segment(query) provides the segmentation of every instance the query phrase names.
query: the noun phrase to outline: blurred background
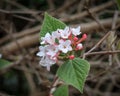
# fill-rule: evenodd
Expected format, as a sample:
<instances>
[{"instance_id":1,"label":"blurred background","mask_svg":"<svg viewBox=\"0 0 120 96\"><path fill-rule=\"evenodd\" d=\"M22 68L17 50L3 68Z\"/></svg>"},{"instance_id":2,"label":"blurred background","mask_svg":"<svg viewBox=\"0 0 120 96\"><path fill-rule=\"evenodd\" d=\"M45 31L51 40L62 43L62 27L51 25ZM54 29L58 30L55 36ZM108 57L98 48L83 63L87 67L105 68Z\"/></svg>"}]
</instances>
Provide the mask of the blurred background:
<instances>
[{"instance_id":1,"label":"blurred background","mask_svg":"<svg viewBox=\"0 0 120 96\"><path fill-rule=\"evenodd\" d=\"M72 27L81 26L81 32L88 34L88 39L84 43L84 50L82 51L81 58L87 52L92 49L92 52L85 55L85 59L89 61L91 65L91 69L86 81L83 94L79 93L80 92L70 86L69 96L120 96L120 16L120 0L0 0L0 53L2 54L2 58L8 60L11 64L6 63L6 67L1 67L3 65L0 65L0 92L0 96L48 96L49 86L51 85L58 67L57 65L53 65L51 72L46 71L46 69L40 66L39 67L39 62L40 58L36 56L37 51L38 53L38 48L40 44L39 41L39 34L40 30L44 17L44 12L48 12L51 15L67 24L67 25Z\"/></svg>"}]
</instances>

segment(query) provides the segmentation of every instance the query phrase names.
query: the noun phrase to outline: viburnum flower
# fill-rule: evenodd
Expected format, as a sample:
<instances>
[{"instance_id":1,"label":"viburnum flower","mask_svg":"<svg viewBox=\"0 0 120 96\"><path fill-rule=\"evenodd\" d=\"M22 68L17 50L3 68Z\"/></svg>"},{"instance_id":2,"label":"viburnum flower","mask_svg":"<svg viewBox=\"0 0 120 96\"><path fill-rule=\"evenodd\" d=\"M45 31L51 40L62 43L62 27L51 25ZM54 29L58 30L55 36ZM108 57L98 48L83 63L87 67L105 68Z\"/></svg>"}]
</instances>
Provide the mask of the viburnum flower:
<instances>
[{"instance_id":1,"label":"viburnum flower","mask_svg":"<svg viewBox=\"0 0 120 96\"><path fill-rule=\"evenodd\" d=\"M67 39L71 33L70 30L70 28L69 27L65 27L65 29L64 30L60 29L58 31L60 32L61 36L63 39Z\"/></svg>"},{"instance_id":2,"label":"viburnum flower","mask_svg":"<svg viewBox=\"0 0 120 96\"><path fill-rule=\"evenodd\" d=\"M81 34L80 30L80 26L76 28L71 28L71 30L72 34L76 36Z\"/></svg>"},{"instance_id":3,"label":"viburnum flower","mask_svg":"<svg viewBox=\"0 0 120 96\"><path fill-rule=\"evenodd\" d=\"M55 42L55 38L51 35L49 34L51 33L47 33L44 38L43 36L41 39L42 40L41 44L46 44L46 43L50 44L54 44Z\"/></svg>"},{"instance_id":4,"label":"viburnum flower","mask_svg":"<svg viewBox=\"0 0 120 96\"><path fill-rule=\"evenodd\" d=\"M45 52L46 54L46 49L47 45L45 46L40 46L39 49L40 50L37 54L37 56L43 57L42 56L44 57L46 55Z\"/></svg>"},{"instance_id":5,"label":"viburnum flower","mask_svg":"<svg viewBox=\"0 0 120 96\"><path fill-rule=\"evenodd\" d=\"M47 68L48 71L50 71L50 67L57 62L55 61L57 60L54 60L50 58L48 56L44 57L43 57L39 63L41 63L39 64Z\"/></svg>"},{"instance_id":6,"label":"viburnum flower","mask_svg":"<svg viewBox=\"0 0 120 96\"><path fill-rule=\"evenodd\" d=\"M54 57L57 53L59 50L58 51L58 46L54 45L53 47L53 45L49 45L47 48L46 56L47 55L51 57Z\"/></svg>"},{"instance_id":7,"label":"viburnum flower","mask_svg":"<svg viewBox=\"0 0 120 96\"><path fill-rule=\"evenodd\" d=\"M59 51L60 49L63 53L67 53L67 52L72 50L71 43L71 41L69 40L63 41L65 40L60 40L59 43L60 43L58 47L59 47Z\"/></svg>"},{"instance_id":8,"label":"viburnum flower","mask_svg":"<svg viewBox=\"0 0 120 96\"><path fill-rule=\"evenodd\" d=\"M41 44L43 44L47 43L47 39L50 37L50 33L48 33L44 36L46 37L41 37Z\"/></svg>"},{"instance_id":9,"label":"viburnum flower","mask_svg":"<svg viewBox=\"0 0 120 96\"><path fill-rule=\"evenodd\" d=\"M59 30L52 32L52 35L55 40L56 38L59 39L60 38L60 34Z\"/></svg>"},{"instance_id":10,"label":"viburnum flower","mask_svg":"<svg viewBox=\"0 0 120 96\"><path fill-rule=\"evenodd\" d=\"M41 44L40 42L41 46L39 48L40 51L37 54L37 56L41 57L40 64L42 66L46 67L48 71L50 71L50 67L56 63L57 63L60 58L65 58L73 60L75 57L76 56L72 53L76 53L74 52L79 51L83 49L83 47L82 43L85 39L86 41L87 35L85 34L83 34L80 39L78 35L82 34L81 33L80 30L80 26L76 28L71 28L67 26L63 29L57 29L57 30L50 33L48 33L43 37L41 37Z\"/></svg>"}]
</instances>

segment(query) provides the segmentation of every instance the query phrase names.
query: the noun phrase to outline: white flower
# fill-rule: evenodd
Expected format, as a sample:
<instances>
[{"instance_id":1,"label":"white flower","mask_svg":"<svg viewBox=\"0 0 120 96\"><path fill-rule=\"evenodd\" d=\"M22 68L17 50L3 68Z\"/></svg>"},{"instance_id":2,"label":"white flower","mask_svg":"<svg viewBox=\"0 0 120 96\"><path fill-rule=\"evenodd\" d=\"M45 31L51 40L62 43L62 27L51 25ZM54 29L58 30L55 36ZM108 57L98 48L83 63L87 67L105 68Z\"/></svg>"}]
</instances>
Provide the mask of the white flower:
<instances>
[{"instance_id":1,"label":"white flower","mask_svg":"<svg viewBox=\"0 0 120 96\"><path fill-rule=\"evenodd\" d=\"M54 37L49 34L51 33L48 33L44 36L46 37L41 37L42 42L40 43L42 44L46 44L47 43L51 44L55 44L55 38Z\"/></svg>"},{"instance_id":2,"label":"white flower","mask_svg":"<svg viewBox=\"0 0 120 96\"><path fill-rule=\"evenodd\" d=\"M50 33L48 33L44 36L46 37L41 37L41 41L42 39L41 44L45 44L46 43L48 38L50 37Z\"/></svg>"},{"instance_id":3,"label":"white flower","mask_svg":"<svg viewBox=\"0 0 120 96\"><path fill-rule=\"evenodd\" d=\"M71 43L71 41L69 40L63 41L65 40L60 40L59 43L61 44L58 45L59 49L60 50L64 53L68 53L67 52L72 50Z\"/></svg>"},{"instance_id":4,"label":"white flower","mask_svg":"<svg viewBox=\"0 0 120 96\"><path fill-rule=\"evenodd\" d=\"M80 26L76 28L71 28L72 34L76 36L81 34L80 30Z\"/></svg>"},{"instance_id":5,"label":"white flower","mask_svg":"<svg viewBox=\"0 0 120 96\"><path fill-rule=\"evenodd\" d=\"M67 39L71 33L70 30L70 28L69 27L65 27L65 29L64 30L60 29L58 31L60 32L61 36L63 39Z\"/></svg>"},{"instance_id":6,"label":"white flower","mask_svg":"<svg viewBox=\"0 0 120 96\"><path fill-rule=\"evenodd\" d=\"M39 63L41 63L39 64L47 68L48 71L50 71L50 67L57 62L55 61L57 60L50 59L50 58L46 56L47 57L44 57L41 59Z\"/></svg>"},{"instance_id":7,"label":"white flower","mask_svg":"<svg viewBox=\"0 0 120 96\"><path fill-rule=\"evenodd\" d=\"M59 51L57 45L52 46L54 45L50 45L47 47L47 51L46 54L51 57L54 57L57 53Z\"/></svg>"},{"instance_id":8,"label":"white flower","mask_svg":"<svg viewBox=\"0 0 120 96\"><path fill-rule=\"evenodd\" d=\"M59 30L52 32L52 37L55 38L59 39L60 38L60 34Z\"/></svg>"},{"instance_id":9,"label":"white flower","mask_svg":"<svg viewBox=\"0 0 120 96\"><path fill-rule=\"evenodd\" d=\"M43 57L42 56L44 57L46 54L46 50L48 45L44 46L40 46L39 49L40 50L37 54L37 56Z\"/></svg>"}]
</instances>

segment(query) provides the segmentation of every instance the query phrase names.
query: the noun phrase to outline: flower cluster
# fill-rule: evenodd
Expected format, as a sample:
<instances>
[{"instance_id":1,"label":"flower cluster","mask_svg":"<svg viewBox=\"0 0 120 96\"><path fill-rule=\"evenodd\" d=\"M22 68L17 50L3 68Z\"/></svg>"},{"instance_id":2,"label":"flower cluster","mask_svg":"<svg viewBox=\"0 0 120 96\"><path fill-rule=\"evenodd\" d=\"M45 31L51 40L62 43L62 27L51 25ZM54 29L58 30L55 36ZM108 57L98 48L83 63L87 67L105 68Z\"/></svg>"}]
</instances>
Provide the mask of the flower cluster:
<instances>
[{"instance_id":1,"label":"flower cluster","mask_svg":"<svg viewBox=\"0 0 120 96\"><path fill-rule=\"evenodd\" d=\"M52 34L48 33L44 36L46 37L41 37L41 46L39 48L40 51L37 53L37 57L38 56L42 57L40 61L40 65L47 67L47 70L50 70L50 66L56 63L57 63L58 60L62 53L62 56L65 55L65 57L70 59L74 59L74 55L73 52L79 50L81 50L83 47L81 42L85 40L87 37L86 33L85 35L84 33L81 38L76 37L81 34L80 30L80 26L76 28L65 27L65 29L59 29L51 33Z\"/></svg>"}]
</instances>

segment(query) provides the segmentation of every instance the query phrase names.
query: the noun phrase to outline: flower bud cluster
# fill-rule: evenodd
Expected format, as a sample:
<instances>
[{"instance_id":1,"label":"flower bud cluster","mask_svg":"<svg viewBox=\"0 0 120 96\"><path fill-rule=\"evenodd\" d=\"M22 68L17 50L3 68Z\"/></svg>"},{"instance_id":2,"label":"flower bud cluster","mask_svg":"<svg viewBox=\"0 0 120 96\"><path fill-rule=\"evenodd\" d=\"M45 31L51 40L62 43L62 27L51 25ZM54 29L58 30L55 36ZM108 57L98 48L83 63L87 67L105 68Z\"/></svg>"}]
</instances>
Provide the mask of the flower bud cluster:
<instances>
[{"instance_id":1,"label":"flower bud cluster","mask_svg":"<svg viewBox=\"0 0 120 96\"><path fill-rule=\"evenodd\" d=\"M50 66L51 66L56 63L57 63L58 60L62 53L63 54L67 57L65 58L74 59L74 54L71 54L75 51L83 49L83 46L81 42L85 40L87 37L86 33L85 35L84 33L81 38L76 37L81 34L80 30L80 26L76 28L65 27L64 29L59 29L55 31L50 34L51 33L47 33L44 37L41 37L41 46L39 48L40 51L37 53L37 57L38 56L42 57L40 61L40 65L45 66L43 67L47 67L47 70L50 70Z\"/></svg>"}]
</instances>

